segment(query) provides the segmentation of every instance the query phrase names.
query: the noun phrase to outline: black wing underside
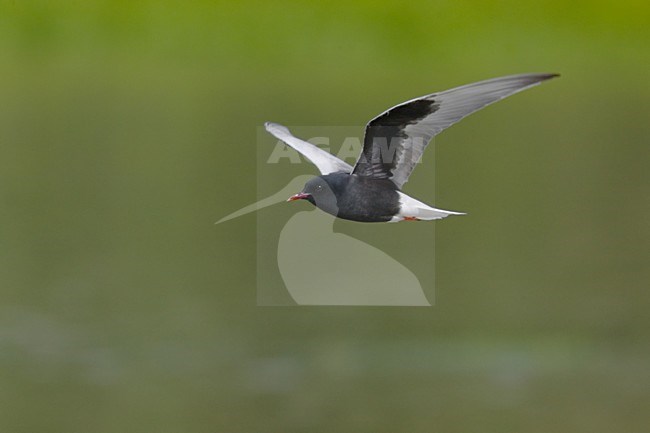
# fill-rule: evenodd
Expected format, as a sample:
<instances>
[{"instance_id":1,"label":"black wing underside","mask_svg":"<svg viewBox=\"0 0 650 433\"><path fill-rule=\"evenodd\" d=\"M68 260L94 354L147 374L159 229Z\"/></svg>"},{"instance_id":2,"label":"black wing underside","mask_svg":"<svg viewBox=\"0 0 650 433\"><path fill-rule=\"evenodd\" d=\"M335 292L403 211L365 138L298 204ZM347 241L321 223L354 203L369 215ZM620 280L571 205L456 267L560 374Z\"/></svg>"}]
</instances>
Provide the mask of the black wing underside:
<instances>
[{"instance_id":1,"label":"black wing underside","mask_svg":"<svg viewBox=\"0 0 650 433\"><path fill-rule=\"evenodd\" d=\"M399 189L406 182L431 139L443 130L483 107L558 75L555 74L524 74L498 78L471 84L417 98L398 105L388 110L371 120L366 127L363 150L352 172L354 174L380 179L391 179Z\"/></svg>"}]
</instances>

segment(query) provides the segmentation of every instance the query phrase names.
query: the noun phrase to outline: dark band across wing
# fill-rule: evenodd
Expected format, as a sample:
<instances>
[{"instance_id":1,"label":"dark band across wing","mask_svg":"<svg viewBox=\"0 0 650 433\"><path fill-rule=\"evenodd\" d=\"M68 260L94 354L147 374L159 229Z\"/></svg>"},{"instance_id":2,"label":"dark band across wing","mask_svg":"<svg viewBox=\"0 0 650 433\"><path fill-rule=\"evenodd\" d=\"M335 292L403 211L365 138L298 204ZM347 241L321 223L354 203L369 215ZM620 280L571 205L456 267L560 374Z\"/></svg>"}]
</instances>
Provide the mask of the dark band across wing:
<instances>
[{"instance_id":1,"label":"dark band across wing","mask_svg":"<svg viewBox=\"0 0 650 433\"><path fill-rule=\"evenodd\" d=\"M366 127L363 150L352 172L358 175L381 179L391 179L400 189L409 177L431 139L443 130L472 113L490 104L556 76L556 74L522 74L483 81L428 95L405 102L390 109L371 120Z\"/></svg>"}]
</instances>

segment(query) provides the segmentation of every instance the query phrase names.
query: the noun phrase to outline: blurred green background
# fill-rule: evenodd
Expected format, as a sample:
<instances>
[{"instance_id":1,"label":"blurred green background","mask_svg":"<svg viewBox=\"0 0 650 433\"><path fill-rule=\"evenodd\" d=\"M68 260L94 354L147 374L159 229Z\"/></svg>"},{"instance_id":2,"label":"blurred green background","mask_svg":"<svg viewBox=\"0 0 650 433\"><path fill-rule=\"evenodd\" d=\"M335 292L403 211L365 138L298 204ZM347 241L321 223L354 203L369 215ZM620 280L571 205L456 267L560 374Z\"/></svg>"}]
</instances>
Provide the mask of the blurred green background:
<instances>
[{"instance_id":1,"label":"blurred green background","mask_svg":"<svg viewBox=\"0 0 650 433\"><path fill-rule=\"evenodd\" d=\"M516 1L310 2L306 1L1 1L0 6L0 432L10 432L465 432L646 432L650 399L650 224L648 30L650 5L640 1ZM391 105L422 94L496 76L525 72L560 72L562 77L488 108L445 132L436 142L435 170L419 168L405 189L420 199L430 199L435 176L438 207L467 211L469 216L436 223L436 306L432 308L262 308L255 305L255 215L214 226L213 221L255 200L256 129L267 119L290 125L359 125ZM279 171L279 183L291 177Z\"/></svg>"}]
</instances>

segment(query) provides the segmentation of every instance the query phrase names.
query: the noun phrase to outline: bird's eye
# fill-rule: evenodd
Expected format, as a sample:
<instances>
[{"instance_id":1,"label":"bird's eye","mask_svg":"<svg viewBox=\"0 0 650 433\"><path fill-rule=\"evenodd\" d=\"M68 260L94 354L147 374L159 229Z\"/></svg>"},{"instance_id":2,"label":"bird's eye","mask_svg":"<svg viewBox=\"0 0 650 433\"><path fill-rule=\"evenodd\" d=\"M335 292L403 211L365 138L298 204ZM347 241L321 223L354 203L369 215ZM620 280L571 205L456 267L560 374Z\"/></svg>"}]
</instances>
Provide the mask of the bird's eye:
<instances>
[{"instance_id":1,"label":"bird's eye","mask_svg":"<svg viewBox=\"0 0 650 433\"><path fill-rule=\"evenodd\" d=\"M318 191L322 190L322 186L321 185L317 185L316 188L317 192Z\"/></svg>"}]
</instances>

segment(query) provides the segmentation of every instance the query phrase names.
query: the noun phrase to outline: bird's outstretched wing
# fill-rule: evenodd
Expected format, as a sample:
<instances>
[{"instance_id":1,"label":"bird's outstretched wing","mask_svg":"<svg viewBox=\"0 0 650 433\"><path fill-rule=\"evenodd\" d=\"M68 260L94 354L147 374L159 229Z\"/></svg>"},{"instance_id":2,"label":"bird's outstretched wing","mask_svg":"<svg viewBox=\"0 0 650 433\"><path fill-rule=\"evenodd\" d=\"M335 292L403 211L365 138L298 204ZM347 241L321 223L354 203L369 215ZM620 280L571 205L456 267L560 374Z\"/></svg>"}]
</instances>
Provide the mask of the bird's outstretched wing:
<instances>
[{"instance_id":1,"label":"bird's outstretched wing","mask_svg":"<svg viewBox=\"0 0 650 433\"><path fill-rule=\"evenodd\" d=\"M287 127L274 123L266 122L265 127L268 132L291 147L304 156L318 168L322 175L340 171L348 173L352 172L352 167L348 164L331 154L311 144L292 135Z\"/></svg>"},{"instance_id":2,"label":"bird's outstretched wing","mask_svg":"<svg viewBox=\"0 0 650 433\"><path fill-rule=\"evenodd\" d=\"M490 104L556 76L558 74L522 74L487 80L428 95L408 101L391 108L370 121L366 127L363 150L352 172L359 175L383 179L390 179L400 188L406 182L430 140L443 130L474 112Z\"/></svg>"}]
</instances>

